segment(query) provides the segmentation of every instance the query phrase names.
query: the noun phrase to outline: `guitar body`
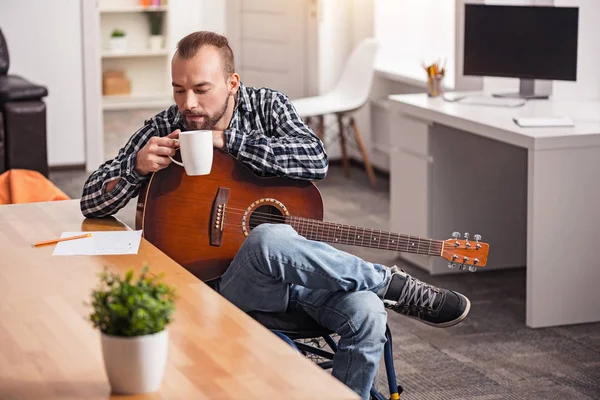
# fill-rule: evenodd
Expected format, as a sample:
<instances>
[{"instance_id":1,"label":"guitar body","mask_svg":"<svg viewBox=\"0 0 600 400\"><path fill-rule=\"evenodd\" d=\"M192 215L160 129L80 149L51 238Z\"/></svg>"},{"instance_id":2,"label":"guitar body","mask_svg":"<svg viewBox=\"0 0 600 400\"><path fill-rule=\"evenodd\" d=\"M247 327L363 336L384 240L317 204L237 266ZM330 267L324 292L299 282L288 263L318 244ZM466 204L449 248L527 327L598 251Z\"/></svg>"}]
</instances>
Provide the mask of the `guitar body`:
<instances>
[{"instance_id":1,"label":"guitar body","mask_svg":"<svg viewBox=\"0 0 600 400\"><path fill-rule=\"evenodd\" d=\"M254 226L263 222L282 222L287 214L317 220L323 220L323 204L320 192L314 184L308 181L279 178L260 178L243 164L221 150L214 149L213 166L210 174L201 176L188 176L183 168L173 163L166 168L153 174L140 193L136 216L136 229L141 229L146 239L201 280L205 281L220 277L229 266L246 237Z\"/></svg>"}]
</instances>

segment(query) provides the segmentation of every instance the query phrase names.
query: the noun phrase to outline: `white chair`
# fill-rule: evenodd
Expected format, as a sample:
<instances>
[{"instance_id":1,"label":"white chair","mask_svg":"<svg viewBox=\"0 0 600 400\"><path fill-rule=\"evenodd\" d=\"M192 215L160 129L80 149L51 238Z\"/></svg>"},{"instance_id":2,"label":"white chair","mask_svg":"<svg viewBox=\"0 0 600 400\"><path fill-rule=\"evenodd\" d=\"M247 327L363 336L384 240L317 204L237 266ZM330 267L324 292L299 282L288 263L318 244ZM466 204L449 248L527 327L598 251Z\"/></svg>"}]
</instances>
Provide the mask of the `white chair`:
<instances>
[{"instance_id":1,"label":"white chair","mask_svg":"<svg viewBox=\"0 0 600 400\"><path fill-rule=\"evenodd\" d=\"M349 116L349 125L352 129L361 153L363 160L371 185L375 186L375 177L363 142L356 123L352 115L353 112L361 108L367 101L371 88L374 72L374 64L378 46L375 39L369 38L360 42L352 52L345 64L340 79L332 91L319 96L291 100L301 118L306 118L308 124L312 116L318 118L317 134L323 141L324 127L324 115L335 114L337 118L342 157L346 176L349 176L349 162L346 150L346 139L344 133L344 117Z\"/></svg>"}]
</instances>

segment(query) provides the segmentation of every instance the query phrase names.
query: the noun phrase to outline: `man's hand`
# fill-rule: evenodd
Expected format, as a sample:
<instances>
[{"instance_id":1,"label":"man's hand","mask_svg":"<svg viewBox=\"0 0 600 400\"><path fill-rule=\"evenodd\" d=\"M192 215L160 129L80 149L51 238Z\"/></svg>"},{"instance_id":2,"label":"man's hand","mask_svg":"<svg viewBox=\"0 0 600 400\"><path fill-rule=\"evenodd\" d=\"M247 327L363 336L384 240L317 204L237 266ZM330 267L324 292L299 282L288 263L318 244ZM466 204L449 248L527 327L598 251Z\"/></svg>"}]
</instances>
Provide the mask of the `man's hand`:
<instances>
[{"instance_id":1,"label":"man's hand","mask_svg":"<svg viewBox=\"0 0 600 400\"><path fill-rule=\"evenodd\" d=\"M224 132L222 131L214 131L213 129L212 133L213 137L213 146L216 148L220 149L224 149L225 147L225 139Z\"/></svg>"},{"instance_id":2,"label":"man's hand","mask_svg":"<svg viewBox=\"0 0 600 400\"><path fill-rule=\"evenodd\" d=\"M149 139L149 140L143 148L139 150L136 156L136 171L143 176L148 175L149 173L158 171L167 167L172 162L169 156L175 155L175 151L179 147L179 143L175 139L179 137L180 130L179 129L164 137L159 137L155 136Z\"/></svg>"}]
</instances>

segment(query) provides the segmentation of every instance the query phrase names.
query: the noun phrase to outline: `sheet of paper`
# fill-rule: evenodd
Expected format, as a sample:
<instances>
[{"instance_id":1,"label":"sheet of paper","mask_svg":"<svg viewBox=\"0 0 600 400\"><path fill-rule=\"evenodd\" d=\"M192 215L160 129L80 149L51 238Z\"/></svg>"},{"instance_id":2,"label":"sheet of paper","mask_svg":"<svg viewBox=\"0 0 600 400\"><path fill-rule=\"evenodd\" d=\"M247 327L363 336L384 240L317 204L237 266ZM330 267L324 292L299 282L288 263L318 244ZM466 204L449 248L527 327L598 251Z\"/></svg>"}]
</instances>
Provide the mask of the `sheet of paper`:
<instances>
[{"instance_id":1,"label":"sheet of paper","mask_svg":"<svg viewBox=\"0 0 600 400\"><path fill-rule=\"evenodd\" d=\"M79 235L87 233L92 233L91 237L66 241L57 243L52 255L108 255L137 254L141 238L142 230L138 231L110 231L76 232L63 232L61 238Z\"/></svg>"}]
</instances>

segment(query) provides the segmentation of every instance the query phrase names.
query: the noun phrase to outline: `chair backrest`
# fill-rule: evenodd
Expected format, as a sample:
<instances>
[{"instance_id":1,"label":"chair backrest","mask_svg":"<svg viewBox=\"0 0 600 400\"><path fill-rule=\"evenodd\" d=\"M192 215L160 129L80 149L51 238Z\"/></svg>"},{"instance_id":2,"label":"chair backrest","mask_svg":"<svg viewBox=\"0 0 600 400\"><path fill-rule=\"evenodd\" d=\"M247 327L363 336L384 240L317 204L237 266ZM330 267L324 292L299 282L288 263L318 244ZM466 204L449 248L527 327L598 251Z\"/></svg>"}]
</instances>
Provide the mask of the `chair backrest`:
<instances>
[{"instance_id":1,"label":"chair backrest","mask_svg":"<svg viewBox=\"0 0 600 400\"><path fill-rule=\"evenodd\" d=\"M8 47L5 39L1 29L0 30L0 76L2 76L7 75L9 67L9 58Z\"/></svg>"},{"instance_id":2,"label":"chair backrest","mask_svg":"<svg viewBox=\"0 0 600 400\"><path fill-rule=\"evenodd\" d=\"M379 43L374 38L368 38L361 41L354 49L345 63L342 73L333 91L337 95L343 96L344 98L361 105L366 102L371 89L374 72L374 66Z\"/></svg>"}]
</instances>

